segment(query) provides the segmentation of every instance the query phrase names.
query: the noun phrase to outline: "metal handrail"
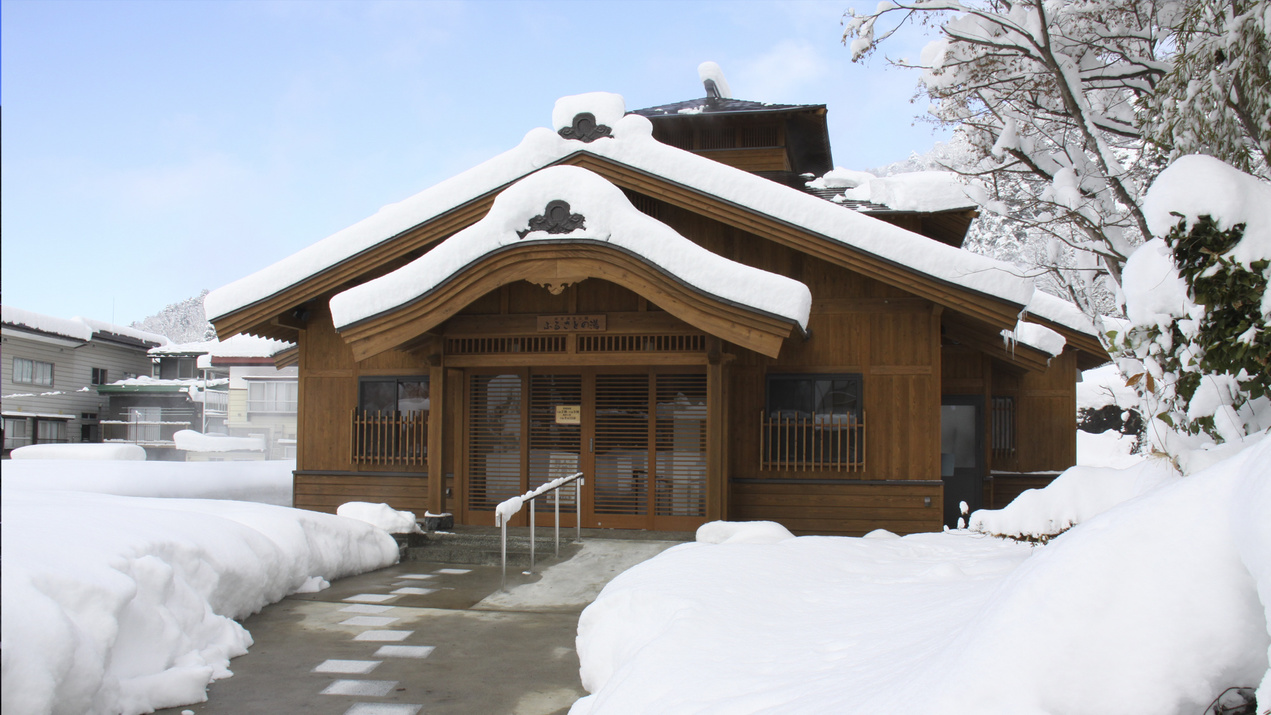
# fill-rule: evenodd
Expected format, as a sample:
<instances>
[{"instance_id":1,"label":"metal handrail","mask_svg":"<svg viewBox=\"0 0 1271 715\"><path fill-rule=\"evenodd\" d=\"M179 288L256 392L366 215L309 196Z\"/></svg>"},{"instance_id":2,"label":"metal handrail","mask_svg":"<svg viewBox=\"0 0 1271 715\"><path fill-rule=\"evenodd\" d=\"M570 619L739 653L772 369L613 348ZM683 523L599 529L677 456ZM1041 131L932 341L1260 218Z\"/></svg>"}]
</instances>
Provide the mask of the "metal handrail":
<instances>
[{"instance_id":1,"label":"metal handrail","mask_svg":"<svg viewBox=\"0 0 1271 715\"><path fill-rule=\"evenodd\" d=\"M577 472L571 476L558 478L547 482L521 496L513 497L500 503L495 510L496 523L501 529L502 589L506 590L507 552L507 523L521 508L528 501L530 505L530 542L531 560L529 573L533 572L536 560L535 515L534 501L540 496L550 492L552 496L555 514L555 555L559 558L560 528L560 502L559 489L569 483L574 483L574 500L576 512L576 541L581 541L581 488L585 481L583 472Z\"/></svg>"}]
</instances>

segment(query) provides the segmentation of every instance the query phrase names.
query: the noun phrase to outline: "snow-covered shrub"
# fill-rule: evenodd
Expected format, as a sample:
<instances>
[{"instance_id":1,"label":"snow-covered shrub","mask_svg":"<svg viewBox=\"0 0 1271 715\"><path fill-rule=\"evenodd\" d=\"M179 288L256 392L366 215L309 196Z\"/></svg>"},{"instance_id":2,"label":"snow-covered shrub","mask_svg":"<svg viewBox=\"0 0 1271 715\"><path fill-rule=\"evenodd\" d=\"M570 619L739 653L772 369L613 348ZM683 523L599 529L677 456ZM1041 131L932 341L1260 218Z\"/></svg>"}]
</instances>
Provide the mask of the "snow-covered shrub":
<instances>
[{"instance_id":1,"label":"snow-covered shrub","mask_svg":"<svg viewBox=\"0 0 1271 715\"><path fill-rule=\"evenodd\" d=\"M1161 236L1140 247L1126 264L1124 287L1129 329L1111 334L1122 354L1118 362L1142 396L1154 423L1149 432L1157 449L1173 454L1211 444L1238 442L1271 426L1271 335L1266 330L1271 314L1271 186L1210 157L1192 156L1182 158L1163 173L1151 189L1145 207L1154 232Z\"/></svg>"}]
</instances>

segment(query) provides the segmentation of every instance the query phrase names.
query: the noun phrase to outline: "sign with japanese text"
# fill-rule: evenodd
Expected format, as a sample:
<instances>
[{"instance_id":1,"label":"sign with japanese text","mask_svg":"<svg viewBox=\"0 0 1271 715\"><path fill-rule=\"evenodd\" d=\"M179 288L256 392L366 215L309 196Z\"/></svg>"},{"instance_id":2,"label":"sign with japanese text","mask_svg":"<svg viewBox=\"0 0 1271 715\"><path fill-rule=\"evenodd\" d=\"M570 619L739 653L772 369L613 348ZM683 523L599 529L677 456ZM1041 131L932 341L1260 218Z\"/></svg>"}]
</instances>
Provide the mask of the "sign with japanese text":
<instances>
[{"instance_id":1,"label":"sign with japanese text","mask_svg":"<svg viewBox=\"0 0 1271 715\"><path fill-rule=\"evenodd\" d=\"M537 332L601 332L606 330L606 315L565 315L537 316Z\"/></svg>"},{"instance_id":2,"label":"sign with japanese text","mask_svg":"<svg viewBox=\"0 0 1271 715\"><path fill-rule=\"evenodd\" d=\"M565 425L577 425L581 423L581 405L557 405L555 408L556 424Z\"/></svg>"}]
</instances>

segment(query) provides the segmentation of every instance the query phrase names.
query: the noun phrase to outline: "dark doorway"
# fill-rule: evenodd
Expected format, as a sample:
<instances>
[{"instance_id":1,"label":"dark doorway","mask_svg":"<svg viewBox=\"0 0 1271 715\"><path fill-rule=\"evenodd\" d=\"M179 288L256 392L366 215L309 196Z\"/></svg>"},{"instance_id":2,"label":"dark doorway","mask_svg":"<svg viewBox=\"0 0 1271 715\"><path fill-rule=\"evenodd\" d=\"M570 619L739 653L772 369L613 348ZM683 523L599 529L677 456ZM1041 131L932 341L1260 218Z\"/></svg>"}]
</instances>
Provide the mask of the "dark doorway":
<instances>
[{"instance_id":1,"label":"dark doorway","mask_svg":"<svg viewBox=\"0 0 1271 715\"><path fill-rule=\"evenodd\" d=\"M944 524L955 529L961 514L960 503L965 502L971 512L983 507L984 461L984 399L982 395L947 395L942 398L941 413L941 474L944 487Z\"/></svg>"}]
</instances>

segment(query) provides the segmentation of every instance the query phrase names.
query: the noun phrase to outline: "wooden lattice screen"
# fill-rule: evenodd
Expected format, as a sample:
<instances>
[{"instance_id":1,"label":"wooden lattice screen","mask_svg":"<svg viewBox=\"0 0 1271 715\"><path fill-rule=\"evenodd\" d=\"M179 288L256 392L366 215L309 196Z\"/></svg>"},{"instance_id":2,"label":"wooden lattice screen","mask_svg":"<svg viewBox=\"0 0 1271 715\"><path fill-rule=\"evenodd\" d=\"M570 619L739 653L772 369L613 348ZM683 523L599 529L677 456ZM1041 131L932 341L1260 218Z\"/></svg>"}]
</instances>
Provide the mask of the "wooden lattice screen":
<instances>
[{"instance_id":1,"label":"wooden lattice screen","mask_svg":"<svg viewBox=\"0 0 1271 715\"><path fill-rule=\"evenodd\" d=\"M1007 458L1015 455L1016 448L1015 419L1015 399L1010 396L993 396L992 401L992 415L991 424L993 457L998 458Z\"/></svg>"},{"instance_id":2,"label":"wooden lattice screen","mask_svg":"<svg viewBox=\"0 0 1271 715\"><path fill-rule=\"evenodd\" d=\"M827 415L772 417L761 410L760 417L760 470L861 472L865 470L865 415Z\"/></svg>"},{"instance_id":3,"label":"wooden lattice screen","mask_svg":"<svg viewBox=\"0 0 1271 715\"><path fill-rule=\"evenodd\" d=\"M352 462L356 464L410 466L426 466L427 457L428 413L423 411L410 413L374 411L370 412L355 408L352 413Z\"/></svg>"}]
</instances>

